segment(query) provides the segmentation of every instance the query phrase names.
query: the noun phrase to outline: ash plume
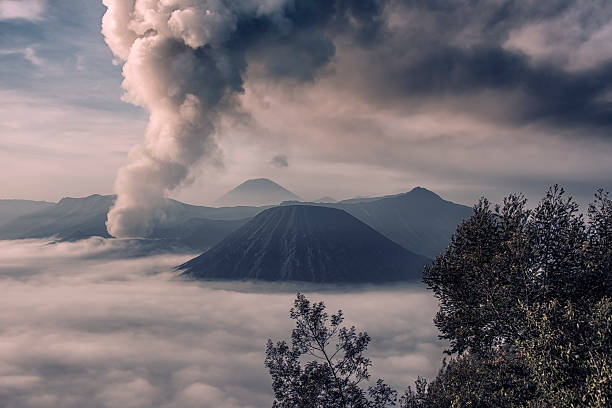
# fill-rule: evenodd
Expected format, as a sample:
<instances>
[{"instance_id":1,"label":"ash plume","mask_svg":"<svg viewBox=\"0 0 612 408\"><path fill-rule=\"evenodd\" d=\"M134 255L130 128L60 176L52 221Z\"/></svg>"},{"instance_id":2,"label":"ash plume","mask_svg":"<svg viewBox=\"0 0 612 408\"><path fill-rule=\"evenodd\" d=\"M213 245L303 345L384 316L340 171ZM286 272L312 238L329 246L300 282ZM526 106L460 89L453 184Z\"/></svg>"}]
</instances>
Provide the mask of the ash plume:
<instances>
[{"instance_id":1,"label":"ash plume","mask_svg":"<svg viewBox=\"0 0 612 408\"><path fill-rule=\"evenodd\" d=\"M145 142L131 151L128 165L119 170L115 184L118 199L106 218L109 234L118 237L133 237L146 236L163 216L166 194L192 179L191 168L202 159L214 157L216 150L215 136L218 117L235 104L235 97L243 92L244 75L251 60L263 69L263 74L278 80L312 81L320 68L327 64L335 53L333 38L338 35L349 35L357 39L372 31L382 7L379 1L281 0L256 1L252 0L102 0L108 9L103 18L102 32L108 45L118 60L123 61L123 76L124 100L145 108L150 117Z\"/></svg>"},{"instance_id":2,"label":"ash plume","mask_svg":"<svg viewBox=\"0 0 612 408\"><path fill-rule=\"evenodd\" d=\"M107 227L110 234L119 237L145 236L149 233L155 220L162 216L163 202L167 192L179 186L188 178L190 168L200 159L214 153L215 147L212 138L218 113L228 98L242 90L238 66L229 53L219 49L234 24L232 15L226 8L218 6L211 10L206 2L192 1L142 1L104 0L108 10L103 19L103 33L114 54L125 62L123 67L125 100L145 108L150 115L145 144L134 149L130 154L130 163L118 172L115 187L118 197L115 205L108 214Z\"/></svg>"}]
</instances>

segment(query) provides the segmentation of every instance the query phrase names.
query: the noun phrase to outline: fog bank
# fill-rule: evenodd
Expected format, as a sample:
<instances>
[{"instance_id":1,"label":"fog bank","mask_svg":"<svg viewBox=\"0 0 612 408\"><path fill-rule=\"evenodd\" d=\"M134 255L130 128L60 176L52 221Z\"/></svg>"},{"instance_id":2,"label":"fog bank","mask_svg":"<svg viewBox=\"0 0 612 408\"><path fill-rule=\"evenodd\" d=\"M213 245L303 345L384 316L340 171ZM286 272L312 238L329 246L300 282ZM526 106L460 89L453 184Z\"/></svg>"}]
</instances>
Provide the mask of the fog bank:
<instances>
[{"instance_id":1,"label":"fog bank","mask_svg":"<svg viewBox=\"0 0 612 408\"><path fill-rule=\"evenodd\" d=\"M437 306L433 297L420 286L329 288L311 285L299 287L293 284L213 283L189 282L177 279L172 267L188 259L190 255L168 255L123 259L107 255L127 243L117 240L90 239L85 241L50 245L40 240L0 241L0 365L0 405L8 408L25 407L185 407L269 407L272 400L269 376L263 364L266 340L288 338L292 327L288 312L297 290L303 290L312 301L324 300L332 311L342 307L349 323L368 331L373 339L368 355L374 362L373 378L381 377L401 389L420 375L432 377L439 368L441 348L432 319Z\"/></svg>"}]
</instances>

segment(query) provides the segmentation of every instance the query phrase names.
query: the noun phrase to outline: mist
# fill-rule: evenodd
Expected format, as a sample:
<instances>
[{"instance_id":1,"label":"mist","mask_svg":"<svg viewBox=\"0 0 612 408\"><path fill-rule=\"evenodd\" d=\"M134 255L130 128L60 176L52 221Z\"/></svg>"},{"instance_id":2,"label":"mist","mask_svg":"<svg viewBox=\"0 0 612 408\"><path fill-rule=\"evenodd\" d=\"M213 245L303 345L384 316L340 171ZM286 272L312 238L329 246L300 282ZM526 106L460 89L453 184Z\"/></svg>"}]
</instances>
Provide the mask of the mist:
<instances>
[{"instance_id":1,"label":"mist","mask_svg":"<svg viewBox=\"0 0 612 408\"><path fill-rule=\"evenodd\" d=\"M442 348L431 320L437 308L436 300L420 285L360 287L303 285L289 283L199 282L181 280L171 268L189 258L191 254L120 258L131 241L94 238L80 242L51 244L41 240L0 241L0 292L0 405L8 408L25 407L236 407L270 407L272 400L271 383L264 365L266 339L288 339L293 325L287 314L297 291L304 291L312 301L325 300L330 312L342 308L349 324L367 331L374 338L367 353L373 362L373 379L381 377L400 390L411 384L418 375L432 378L439 368Z\"/></svg>"}]
</instances>

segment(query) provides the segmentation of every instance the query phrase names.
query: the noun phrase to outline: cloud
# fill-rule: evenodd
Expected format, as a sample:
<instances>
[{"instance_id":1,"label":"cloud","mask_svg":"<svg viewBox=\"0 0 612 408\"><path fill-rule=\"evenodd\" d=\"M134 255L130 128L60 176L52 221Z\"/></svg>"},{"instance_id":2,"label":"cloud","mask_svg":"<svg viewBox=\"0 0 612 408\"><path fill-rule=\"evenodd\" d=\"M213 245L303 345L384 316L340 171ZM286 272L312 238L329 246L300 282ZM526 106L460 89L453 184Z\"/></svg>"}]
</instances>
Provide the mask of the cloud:
<instances>
[{"instance_id":1,"label":"cloud","mask_svg":"<svg viewBox=\"0 0 612 408\"><path fill-rule=\"evenodd\" d=\"M342 32L341 20L326 32L334 44L335 53L313 82L287 83L259 68L256 58L249 60L248 79L240 102L252 119L246 126L229 124L223 133L239 140L220 144L228 159L228 170L245 175L253 168L260 170L255 159L271 149L291 150L293 165L285 174L289 180L303 179L303 196L346 196L396 193L423 184L453 199L471 205L483 193L495 199L518 190L539 197L548 185L559 182L580 193L586 202L598 185L609 186L610 165L604 157L611 151L612 108L610 104L612 55L591 41L612 41L607 28L612 4L603 0L587 4L579 1L555 0L549 2L511 1L451 2L392 1L378 3L382 11L372 16L376 29L370 32L370 41L358 40L354 32ZM556 52L583 63L579 68L547 58L536 58L524 50L509 45L509 39L524 28L539 24L566 20L563 44ZM587 50L600 49L596 59L586 58ZM575 47L566 44L580 44L585 49L573 57Z\"/></svg>"},{"instance_id":2,"label":"cloud","mask_svg":"<svg viewBox=\"0 0 612 408\"><path fill-rule=\"evenodd\" d=\"M33 65L39 67L44 65L42 59L38 57L35 51L32 47L28 47L18 50L0 50L0 56L10 56L17 55L21 57L29 62Z\"/></svg>"},{"instance_id":3,"label":"cloud","mask_svg":"<svg viewBox=\"0 0 612 408\"><path fill-rule=\"evenodd\" d=\"M378 33L375 44L337 46L334 72L335 88L340 87L354 98L361 98L375 110L377 106L400 111L427 109L429 104L455 102L447 108L456 109L462 103L486 92L491 98L489 102L505 113L504 117L494 118L498 123L511 126L546 123L555 128L565 126L598 128L603 138L612 124L612 109L602 97L612 84L610 73L612 51L598 45L612 41L612 31L607 27L612 11L610 2L597 1L587 6L583 1L565 1L544 2L519 1L445 2L390 2L383 13L387 25ZM520 44L537 42L519 33L547 23L556 28L548 30L546 43L558 45L555 52L558 58L532 58ZM489 106L471 105L462 112L474 118L489 119ZM556 33L563 31L563 39L558 42ZM575 69L576 61L580 61L580 70ZM559 60L574 62L560 65ZM529 40L514 40L515 36Z\"/></svg>"},{"instance_id":4,"label":"cloud","mask_svg":"<svg viewBox=\"0 0 612 408\"><path fill-rule=\"evenodd\" d=\"M589 70L604 62L609 61L612 57L612 47L610 39L612 38L612 8L604 1L593 1L576 4L572 7L567 7L558 15L544 20L528 22L511 30L503 46L510 49L517 49L528 55L534 62L558 65L573 71L580 70Z\"/></svg>"},{"instance_id":5,"label":"cloud","mask_svg":"<svg viewBox=\"0 0 612 408\"><path fill-rule=\"evenodd\" d=\"M193 184L171 193L174 198L198 204L210 203L227 189L257 175L297 188L301 196L348 198L352 196L392 194L423 184L449 199L471 205L482 193L495 200L510 192L522 191L537 200L550 184L560 182L586 202L598 185L610 189L611 124L610 27L612 4L608 0L490 1L371 1L335 2L348 6L329 15L331 1L275 1L258 2L259 17L240 22L231 46L244 58L242 92L231 102L236 111L222 117L216 137L226 167L205 166L193 168ZM0 56L0 75L11 80L3 82L0 128L4 137L0 157L13 176L0 181L5 196L54 200L66 195L110 193L116 169L124 165L129 147L140 142L145 130L143 111L120 102L120 67L112 65L112 56L99 33L103 3L69 0L54 2L44 20L29 25L17 20L1 22L0 50L33 49L46 66L36 67L21 54ZM280 172L268 163L272 152L291 152L291 166ZM185 14L172 24L178 34L189 25ZM64 152L69 153L70 167L58 158ZM281 14L273 12L283 5L296 5Z\"/></svg>"},{"instance_id":6,"label":"cloud","mask_svg":"<svg viewBox=\"0 0 612 408\"><path fill-rule=\"evenodd\" d=\"M367 330L373 339L369 352L374 364L373 375L382 377L401 389L420 375L432 377L440 366L441 348L432 320L437 304L432 295L419 286L332 288L313 285L187 282L177 279L171 268L189 257L174 255L121 259L108 255L130 243L118 240L91 239L86 241L48 245L40 240L0 241L0 290L4 294L0 300L0 405L8 408L53 407L61 408L122 406L129 407L270 407L272 397L270 379L263 365L266 339L288 339L292 325L287 313L297 290L303 290L313 300L324 300L332 310L343 309L348 323Z\"/></svg>"},{"instance_id":7,"label":"cloud","mask_svg":"<svg viewBox=\"0 0 612 408\"><path fill-rule=\"evenodd\" d=\"M38 21L42 19L46 9L46 0L0 0L0 21L5 20L19 20Z\"/></svg>"},{"instance_id":8,"label":"cloud","mask_svg":"<svg viewBox=\"0 0 612 408\"><path fill-rule=\"evenodd\" d=\"M289 165L288 159L286 155L275 155L269 163L279 168L287 168Z\"/></svg>"}]
</instances>

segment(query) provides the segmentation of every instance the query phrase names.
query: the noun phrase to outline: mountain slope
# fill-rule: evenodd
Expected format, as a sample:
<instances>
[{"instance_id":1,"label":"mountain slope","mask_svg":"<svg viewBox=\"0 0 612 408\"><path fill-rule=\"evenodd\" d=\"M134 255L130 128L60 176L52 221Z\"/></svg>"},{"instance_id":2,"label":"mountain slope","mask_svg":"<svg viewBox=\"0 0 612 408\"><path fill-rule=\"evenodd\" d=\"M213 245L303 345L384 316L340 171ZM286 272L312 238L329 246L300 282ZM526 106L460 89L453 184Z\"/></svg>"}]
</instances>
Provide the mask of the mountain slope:
<instances>
[{"instance_id":1,"label":"mountain slope","mask_svg":"<svg viewBox=\"0 0 612 408\"><path fill-rule=\"evenodd\" d=\"M14 199L0 199L0 224L5 223L15 218L25 215L34 213L54 205L54 203L43 201L22 200Z\"/></svg>"},{"instance_id":2,"label":"mountain slope","mask_svg":"<svg viewBox=\"0 0 612 408\"><path fill-rule=\"evenodd\" d=\"M423 188L416 188L409 192L392 196L320 204L313 203L286 202L282 205L301 204L331 207L344 210L410 251L432 258L445 249L459 222L471 214L471 208L444 200L437 195ZM54 236L60 239L76 240L96 236L108 237L105 224L107 213L116 196L93 195L85 198L64 198L58 204L47 205L41 210L15 218L0 226L0 239L39 238ZM269 207L242 206L217 208L192 205L169 199L164 210L164 218L151 234L150 238L172 240L172 245L182 246L186 249L199 251L216 244L252 217Z\"/></svg>"},{"instance_id":3,"label":"mountain slope","mask_svg":"<svg viewBox=\"0 0 612 408\"><path fill-rule=\"evenodd\" d=\"M0 226L0 239L42 238L54 236L62 240L72 241L94 236L109 237L105 224L107 213L117 197L111 195L93 195L82 198L64 198L56 204L32 214L28 214L14 219ZM195 206L168 199L164 212L164 220L152 232L148 238L168 240L170 244L192 250L202 250L215 244L242 225L250 218L265 208L249 207L217 208Z\"/></svg>"},{"instance_id":4,"label":"mountain slope","mask_svg":"<svg viewBox=\"0 0 612 408\"><path fill-rule=\"evenodd\" d=\"M216 204L226 206L234 206L245 205L252 206L275 205L288 200L300 200L298 196L276 183L266 178L261 178L257 179L251 179L244 182L227 193L214 202Z\"/></svg>"},{"instance_id":5,"label":"mountain slope","mask_svg":"<svg viewBox=\"0 0 612 408\"><path fill-rule=\"evenodd\" d=\"M471 208L445 200L436 194L424 188L418 187L409 192L372 201L346 205L340 204L336 207L343 209L405 248L429 258L433 258L445 250L459 223L473 213Z\"/></svg>"},{"instance_id":6,"label":"mountain slope","mask_svg":"<svg viewBox=\"0 0 612 408\"><path fill-rule=\"evenodd\" d=\"M115 198L114 196L104 196L95 194L84 198L63 198L56 204L35 213L22 216L12 220L0 227L0 239L37 238L55 236L64 237L77 235L109 237L105 227L106 215Z\"/></svg>"},{"instance_id":7,"label":"mountain slope","mask_svg":"<svg viewBox=\"0 0 612 408\"><path fill-rule=\"evenodd\" d=\"M423 266L429 262L427 258L412 253L393 242L344 211L321 206L294 205L271 208L261 213L210 250L178 267L185 276L197 279L233 279L284 280L318 282L379 282L420 279Z\"/></svg>"},{"instance_id":8,"label":"mountain slope","mask_svg":"<svg viewBox=\"0 0 612 408\"><path fill-rule=\"evenodd\" d=\"M433 258L446 249L452 235L461 221L471 215L472 208L445 200L436 194L422 187L417 187L409 192L390 196L374 198L362 198L346 200L336 203L302 203L310 205L321 205L344 210L405 248L429 258ZM287 202L282 205L293 205L297 202Z\"/></svg>"}]
</instances>

